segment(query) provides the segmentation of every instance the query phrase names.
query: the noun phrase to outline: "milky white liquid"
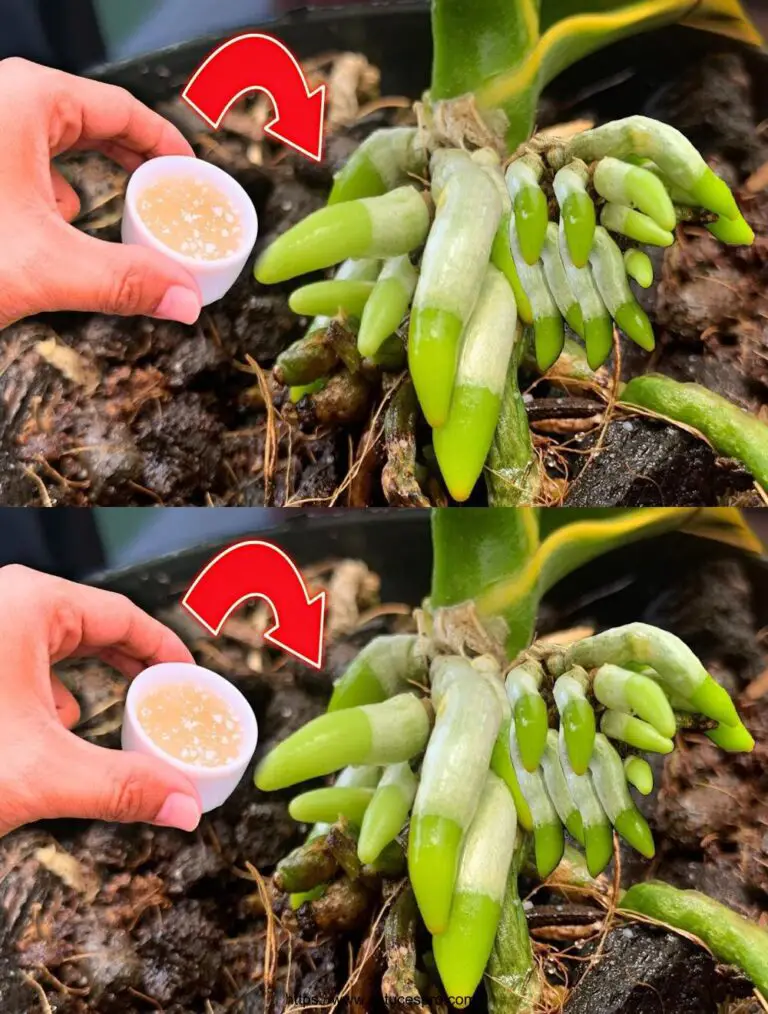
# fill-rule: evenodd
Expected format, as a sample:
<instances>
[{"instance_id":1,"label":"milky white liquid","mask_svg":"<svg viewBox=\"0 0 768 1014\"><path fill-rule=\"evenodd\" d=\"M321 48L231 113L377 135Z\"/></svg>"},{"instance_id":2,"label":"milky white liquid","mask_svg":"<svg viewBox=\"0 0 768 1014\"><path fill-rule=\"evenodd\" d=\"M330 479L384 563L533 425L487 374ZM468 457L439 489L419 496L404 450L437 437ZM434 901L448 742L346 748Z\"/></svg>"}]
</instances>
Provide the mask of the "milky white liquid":
<instances>
[{"instance_id":1,"label":"milky white liquid","mask_svg":"<svg viewBox=\"0 0 768 1014\"><path fill-rule=\"evenodd\" d=\"M203 179L185 176L166 178L147 187L138 197L137 210L144 224L154 237L174 251L196 260L213 261L235 254L241 247L243 238L241 217L233 204L219 188Z\"/></svg>"},{"instance_id":2,"label":"milky white liquid","mask_svg":"<svg viewBox=\"0 0 768 1014\"><path fill-rule=\"evenodd\" d=\"M194 765L214 768L238 759L242 748L242 726L240 720L228 703L216 693L192 684L181 683L164 685L145 694L137 709L139 722L147 736L159 747L174 758Z\"/></svg>"}]
</instances>

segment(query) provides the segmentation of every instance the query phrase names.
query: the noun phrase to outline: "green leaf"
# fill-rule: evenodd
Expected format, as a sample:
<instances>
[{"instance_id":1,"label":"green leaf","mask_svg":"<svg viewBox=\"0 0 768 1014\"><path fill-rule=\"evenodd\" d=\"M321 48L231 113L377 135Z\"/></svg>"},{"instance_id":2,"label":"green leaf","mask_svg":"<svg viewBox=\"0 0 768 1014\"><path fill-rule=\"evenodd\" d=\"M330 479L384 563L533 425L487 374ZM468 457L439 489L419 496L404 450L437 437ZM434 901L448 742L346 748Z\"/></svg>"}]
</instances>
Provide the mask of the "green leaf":
<instances>
[{"instance_id":1,"label":"green leaf","mask_svg":"<svg viewBox=\"0 0 768 1014\"><path fill-rule=\"evenodd\" d=\"M538 36L538 0L471 0L432 0L431 4L434 51L430 97L435 101L454 98L472 91L479 85L519 62L535 43Z\"/></svg>"},{"instance_id":2,"label":"green leaf","mask_svg":"<svg viewBox=\"0 0 768 1014\"><path fill-rule=\"evenodd\" d=\"M736 508L702 508L681 527L683 532L723 543L748 553L760 555L764 552L764 546L747 523L742 512Z\"/></svg>"},{"instance_id":3,"label":"green leaf","mask_svg":"<svg viewBox=\"0 0 768 1014\"><path fill-rule=\"evenodd\" d=\"M750 553L760 553L762 548L737 509L725 508L647 508L620 510L608 509L578 510L551 508L539 514L540 545L529 555L526 563L475 596L479 613L486 616L501 615L510 620L520 616L534 614L543 595L563 578L590 561L616 548L674 530L679 530L729 544Z\"/></svg>"},{"instance_id":4,"label":"green leaf","mask_svg":"<svg viewBox=\"0 0 768 1014\"><path fill-rule=\"evenodd\" d=\"M747 523L742 512L736 508L701 508L688 513L686 518L681 517L680 530L686 533L720 542L749 553L759 554L763 552L762 544ZM539 512L539 533L542 541L564 526L580 522L616 521L620 518L644 513L645 509L629 508L569 508L564 511L560 509L546 509Z\"/></svg>"},{"instance_id":5,"label":"green leaf","mask_svg":"<svg viewBox=\"0 0 768 1014\"><path fill-rule=\"evenodd\" d=\"M536 557L538 542L538 508L481 507L477 508L441 508L432 511L432 539L434 558L430 604L432 608L444 608L458 605L479 597L510 577L525 572L530 560ZM538 601L534 596L519 596L505 616L509 629L508 645L511 656L515 655L530 643L534 631Z\"/></svg>"},{"instance_id":6,"label":"green leaf","mask_svg":"<svg viewBox=\"0 0 768 1014\"><path fill-rule=\"evenodd\" d=\"M762 45L762 40L741 3L736 0L705 0L695 4L690 1L682 6L685 12L682 18L674 17L684 25L720 34L756 46ZM574 14L574 0L542 0L540 16L540 25L542 34L557 22ZM622 8L638 5L626 0L580 0L579 13L611 14ZM656 3L651 6L662 6Z\"/></svg>"},{"instance_id":7,"label":"green leaf","mask_svg":"<svg viewBox=\"0 0 768 1014\"><path fill-rule=\"evenodd\" d=\"M756 46L762 45L762 39L737 0L705 0L692 4L690 0L587 0L576 5L570 0L543 0L541 7L540 36L521 61L478 89L476 95L479 106L489 109L503 108L513 124L520 122L520 110L531 106L531 94L537 96L553 78L585 56L623 38L679 21L692 27L717 33ZM510 143L517 143L525 138L509 137Z\"/></svg>"},{"instance_id":8,"label":"green leaf","mask_svg":"<svg viewBox=\"0 0 768 1014\"><path fill-rule=\"evenodd\" d=\"M563 578L599 556L631 543L675 530L724 543L748 553L760 554L764 548L745 522L741 512L734 508L636 508L632 509L490 508L441 508L432 512L432 535L434 558L431 607L445 609L473 600L481 617L504 617L508 627L506 649L511 659L529 645L532 638L539 604L543 595Z\"/></svg>"},{"instance_id":9,"label":"green leaf","mask_svg":"<svg viewBox=\"0 0 768 1014\"><path fill-rule=\"evenodd\" d=\"M587 517L567 518L562 525L553 529L528 559L525 566L501 580L478 596L477 605L481 615L506 615L517 612L521 603L533 599L537 604L543 595L561 579L581 566L610 550L644 538L679 528L696 513L696 509L670 508L644 508L619 512L609 510ZM550 513L564 509L553 508ZM579 514L568 510L566 514Z\"/></svg>"}]
</instances>

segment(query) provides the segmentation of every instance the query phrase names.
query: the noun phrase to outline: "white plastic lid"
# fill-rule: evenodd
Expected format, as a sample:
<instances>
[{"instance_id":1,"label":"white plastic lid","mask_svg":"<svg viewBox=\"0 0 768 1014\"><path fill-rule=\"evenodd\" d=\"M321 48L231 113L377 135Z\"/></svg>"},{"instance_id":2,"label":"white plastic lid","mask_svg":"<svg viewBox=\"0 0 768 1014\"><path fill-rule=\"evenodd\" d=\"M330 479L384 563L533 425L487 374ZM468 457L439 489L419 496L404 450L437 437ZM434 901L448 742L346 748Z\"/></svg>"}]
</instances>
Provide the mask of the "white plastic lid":
<instances>
[{"instance_id":1,"label":"white plastic lid","mask_svg":"<svg viewBox=\"0 0 768 1014\"><path fill-rule=\"evenodd\" d=\"M243 188L225 171L201 159L184 156L162 156L147 161L132 174L127 187L122 225L122 241L127 244L135 244L156 249L185 268L197 280L204 306L221 299L237 280L255 245L258 234L258 217L252 202ZM208 182L222 191L231 202L240 216L242 232L242 246L232 255L214 260L196 260L168 247L147 228L138 212L137 203L140 196L148 187L166 178L191 177Z\"/></svg>"},{"instance_id":2,"label":"white plastic lid","mask_svg":"<svg viewBox=\"0 0 768 1014\"><path fill-rule=\"evenodd\" d=\"M213 671L188 663L161 663L146 669L132 682L127 693L122 730L122 748L159 758L186 775L197 788L202 804L202 811L207 812L223 804L235 789L253 757L258 741L258 726L252 708L241 692L231 683ZM242 731L241 752L235 760L217 767L205 767L188 763L168 754L147 735L138 718L138 710L146 694L164 685L178 685L182 683L207 690L218 695L230 706L241 723Z\"/></svg>"}]
</instances>

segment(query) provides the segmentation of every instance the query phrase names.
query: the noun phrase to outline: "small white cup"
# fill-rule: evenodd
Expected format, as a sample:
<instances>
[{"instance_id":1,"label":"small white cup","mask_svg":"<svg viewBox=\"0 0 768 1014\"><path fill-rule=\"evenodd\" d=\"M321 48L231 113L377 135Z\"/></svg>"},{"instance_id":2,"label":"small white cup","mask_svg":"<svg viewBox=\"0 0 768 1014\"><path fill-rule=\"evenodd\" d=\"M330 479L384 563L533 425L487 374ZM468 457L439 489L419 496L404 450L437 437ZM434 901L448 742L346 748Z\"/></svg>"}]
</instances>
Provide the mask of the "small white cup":
<instances>
[{"instance_id":1,"label":"small white cup","mask_svg":"<svg viewBox=\"0 0 768 1014\"><path fill-rule=\"evenodd\" d=\"M253 757L258 742L258 726L253 710L244 696L228 681L213 671L187 663L163 663L152 666L145 670L132 682L127 693L121 738L123 749L157 757L186 775L198 790L204 813L222 805L235 789ZM195 686L216 693L229 704L242 724L242 742L241 753L237 759L219 767L204 767L187 763L170 755L148 737L138 719L138 711L144 696L161 686L182 683Z\"/></svg>"},{"instance_id":2,"label":"small white cup","mask_svg":"<svg viewBox=\"0 0 768 1014\"><path fill-rule=\"evenodd\" d=\"M197 280L204 306L221 299L236 281L255 245L258 234L258 217L252 202L243 188L225 171L201 159L184 156L162 156L147 161L132 174L127 187L122 225L122 242L128 244L136 244L155 249L184 267ZM164 178L184 176L205 180L221 190L232 203L240 215L242 232L242 244L236 253L224 258L208 261L197 260L173 250L151 233L142 220L137 208L138 199L148 187Z\"/></svg>"}]
</instances>

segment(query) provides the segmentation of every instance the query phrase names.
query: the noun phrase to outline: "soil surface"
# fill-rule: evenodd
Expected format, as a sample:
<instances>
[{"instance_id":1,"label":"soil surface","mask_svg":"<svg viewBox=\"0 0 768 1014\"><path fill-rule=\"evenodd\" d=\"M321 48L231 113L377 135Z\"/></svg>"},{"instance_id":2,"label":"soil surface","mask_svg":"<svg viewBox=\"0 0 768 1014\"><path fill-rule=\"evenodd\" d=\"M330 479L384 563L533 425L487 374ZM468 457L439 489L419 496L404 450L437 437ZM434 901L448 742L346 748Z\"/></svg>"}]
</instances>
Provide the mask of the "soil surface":
<instances>
[{"instance_id":1,"label":"soil surface","mask_svg":"<svg viewBox=\"0 0 768 1014\"><path fill-rule=\"evenodd\" d=\"M341 366L326 390L293 406L270 372L276 355L301 334L306 323L288 310L287 297L293 285L263 288L252 279L252 262L226 298L204 312L197 326L71 313L24 320L0 333L0 502L10 505L347 505L444 503L447 497L435 472L426 429L403 401L402 376L373 369L351 374ZM757 237L753 248L724 248L699 226L680 226L678 244L656 257L656 284L642 296L660 340L652 357L622 340L620 362L610 361L588 395L595 404L585 413L583 388L525 374L522 379L536 447L549 475L541 496L547 502L578 506L761 504L749 475L732 462L721 461L697 435L616 408L612 395L617 371L623 380L650 369L704 384L758 415L768 416L768 361L766 271L768 252L768 143L763 122L768 102L758 87L761 67L732 52L718 52L716 40L707 56L665 68L667 83L652 93L626 100L618 84L564 100L556 95L542 102L541 127L585 115L595 119L643 111L683 129L734 187ZM326 80L331 97L325 162L319 166L271 147L262 137L267 107L253 100L231 112L219 133L202 132L199 121L177 102L158 106L188 134L200 156L227 168L250 192L261 221L257 255L275 236L323 204L334 172L369 131L410 117L405 99L378 98L378 72L359 57L348 54L314 62L309 70L312 81ZM61 160L84 203L78 226L105 240L118 241L126 175L98 155L78 154Z\"/></svg>"},{"instance_id":2,"label":"soil surface","mask_svg":"<svg viewBox=\"0 0 768 1014\"><path fill-rule=\"evenodd\" d=\"M249 771L234 796L191 836L171 829L63 821L20 829L0 841L0 1008L4 1014L142 1014L155 1010L173 1014L280 1014L312 1007L352 1014L376 1014L400 1007L382 1003L382 983L396 983L405 945L421 958L429 946L422 930L381 937L382 912L403 887L400 877L338 876L332 894L293 913L269 879L276 862L301 841L306 830L289 819L286 803L296 790L265 795L254 789ZM566 587L542 608L540 635L582 626L601 627L637 619L661 625L683 637L734 696L758 744L752 756L724 755L696 733L683 735L674 754L655 763L657 790L641 803L653 827L659 853L651 863L622 848L620 871L611 865L593 893L574 895L522 878L521 890L534 946L552 988L552 1009L578 1014L759 1014L748 984L691 941L665 931L611 916L606 900L616 888L651 876L704 891L757 921L768 921L768 877L764 860L768 822L768 575L723 551L714 554L697 541L686 557L669 556L670 569L624 564L621 588L609 574L596 582L582 578L577 595ZM372 636L413 628L408 606L379 602L379 579L358 561L313 566L307 573L310 584L329 594L327 667L319 674L294 666L262 646L269 614L260 608L235 614L218 640L208 639L175 605L157 613L188 642L198 660L233 679L255 708L262 736L257 757L324 708L332 681ZM61 674L83 705L79 733L104 746L117 746L125 682L101 663L77 661L61 667ZM421 977L422 1013L448 1014L434 983ZM470 1009L485 1014L482 990Z\"/></svg>"}]
</instances>

